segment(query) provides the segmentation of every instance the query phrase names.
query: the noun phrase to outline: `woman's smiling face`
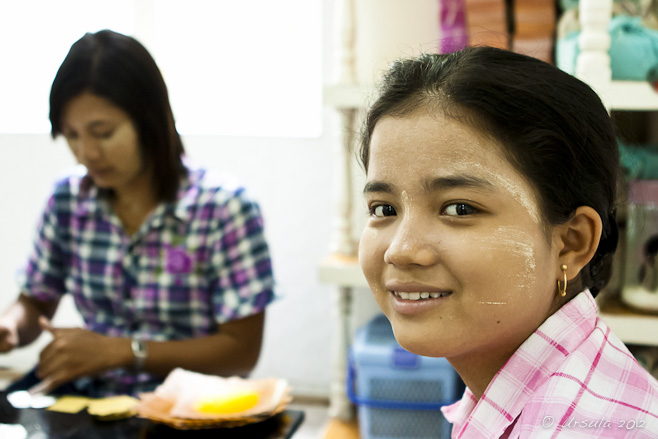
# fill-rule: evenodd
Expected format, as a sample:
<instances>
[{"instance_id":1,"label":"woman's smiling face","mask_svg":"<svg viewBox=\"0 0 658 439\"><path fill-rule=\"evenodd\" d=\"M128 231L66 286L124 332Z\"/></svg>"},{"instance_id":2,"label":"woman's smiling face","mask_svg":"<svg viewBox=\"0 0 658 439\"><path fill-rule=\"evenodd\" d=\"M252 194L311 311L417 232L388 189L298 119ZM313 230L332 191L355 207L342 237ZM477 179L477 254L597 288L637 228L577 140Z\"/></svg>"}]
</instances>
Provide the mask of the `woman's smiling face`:
<instances>
[{"instance_id":1,"label":"woman's smiling face","mask_svg":"<svg viewBox=\"0 0 658 439\"><path fill-rule=\"evenodd\" d=\"M555 309L555 275L559 250L553 244L553 227L544 228L537 196L528 182L507 160L498 143L450 118L418 110L402 117L383 117L376 125L371 140L365 196L370 216L361 238L359 253L360 264L378 303L391 322L398 342L408 350L421 355L446 357L450 359L480 359L484 361L491 356L506 359Z\"/></svg>"}]
</instances>

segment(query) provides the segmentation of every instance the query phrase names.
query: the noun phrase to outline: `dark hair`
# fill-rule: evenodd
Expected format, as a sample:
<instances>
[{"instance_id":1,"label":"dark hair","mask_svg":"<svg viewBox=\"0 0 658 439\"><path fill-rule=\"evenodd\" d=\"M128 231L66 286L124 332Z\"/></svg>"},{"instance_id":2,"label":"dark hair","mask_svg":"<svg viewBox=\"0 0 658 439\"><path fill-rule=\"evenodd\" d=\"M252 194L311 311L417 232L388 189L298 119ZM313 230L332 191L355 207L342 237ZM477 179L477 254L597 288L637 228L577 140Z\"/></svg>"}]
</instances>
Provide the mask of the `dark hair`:
<instances>
[{"instance_id":1,"label":"dark hair","mask_svg":"<svg viewBox=\"0 0 658 439\"><path fill-rule=\"evenodd\" d=\"M491 47L470 47L461 51L448 54L427 54L395 62L382 80L377 99L368 111L363 129L360 159L367 173L371 136L378 121L385 116L400 117L422 108L440 111L447 116L473 126L500 143L513 166L532 183L538 192L542 216L549 224L561 224L568 220L579 206L589 205L599 213L603 224L603 233L595 256L581 272L574 287L587 288L595 295L607 284L611 276L612 256L617 247L618 233L615 219L618 169L618 149L614 131L609 115L596 93L585 83L547 63L534 58Z\"/></svg>"},{"instance_id":2,"label":"dark hair","mask_svg":"<svg viewBox=\"0 0 658 439\"><path fill-rule=\"evenodd\" d=\"M108 30L103 30L96 33L88 33L74 43L59 69L53 82L50 95L50 119L53 138L62 133L61 120L63 108L71 99L86 91L106 99L126 112L135 124L138 134L141 153L145 163L153 167L153 187L159 200L171 201L175 199L181 176L186 172L182 162L184 150L181 139L176 129L165 82L154 60L144 46L133 38Z\"/></svg>"}]
</instances>

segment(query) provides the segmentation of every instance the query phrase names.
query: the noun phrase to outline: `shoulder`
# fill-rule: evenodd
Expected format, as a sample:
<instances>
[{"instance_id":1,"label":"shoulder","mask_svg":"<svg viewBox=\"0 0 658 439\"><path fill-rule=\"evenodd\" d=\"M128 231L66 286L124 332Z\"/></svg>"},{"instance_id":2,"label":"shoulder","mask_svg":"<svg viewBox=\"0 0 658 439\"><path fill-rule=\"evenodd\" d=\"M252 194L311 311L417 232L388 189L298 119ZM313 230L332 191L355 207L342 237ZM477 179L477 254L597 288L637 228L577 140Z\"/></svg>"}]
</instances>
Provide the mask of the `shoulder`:
<instances>
[{"instance_id":1,"label":"shoulder","mask_svg":"<svg viewBox=\"0 0 658 439\"><path fill-rule=\"evenodd\" d=\"M592 434L609 434L621 428L638 428L642 425L646 428L658 429L658 381L640 366L625 346L610 330L604 322L599 319L595 329L583 343L566 357L560 368L551 375L525 406L519 423L527 425L540 425L546 428L570 429L574 432Z\"/></svg>"},{"instance_id":2,"label":"shoulder","mask_svg":"<svg viewBox=\"0 0 658 439\"><path fill-rule=\"evenodd\" d=\"M54 208L59 211L64 210L75 210L76 206L91 196L91 183L87 180L85 168L81 166L76 166L63 172L56 178L49 202L49 207Z\"/></svg>"},{"instance_id":3,"label":"shoulder","mask_svg":"<svg viewBox=\"0 0 658 439\"><path fill-rule=\"evenodd\" d=\"M206 208L215 207L237 212L244 210L246 208L258 208L258 204L243 184L236 178L230 174L215 171L186 164L188 171L188 183L185 196L188 202L192 202L197 206L203 206Z\"/></svg>"}]
</instances>

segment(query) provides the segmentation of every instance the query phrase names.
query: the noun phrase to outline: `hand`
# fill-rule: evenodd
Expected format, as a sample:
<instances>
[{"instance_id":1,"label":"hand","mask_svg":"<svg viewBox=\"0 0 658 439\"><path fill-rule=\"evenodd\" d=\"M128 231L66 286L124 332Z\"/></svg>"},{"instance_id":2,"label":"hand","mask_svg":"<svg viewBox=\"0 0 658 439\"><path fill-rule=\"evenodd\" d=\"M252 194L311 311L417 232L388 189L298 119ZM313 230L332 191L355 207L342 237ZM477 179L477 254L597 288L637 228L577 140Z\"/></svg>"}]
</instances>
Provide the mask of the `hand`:
<instances>
[{"instance_id":1,"label":"hand","mask_svg":"<svg viewBox=\"0 0 658 439\"><path fill-rule=\"evenodd\" d=\"M52 334L53 340L42 350L37 370L37 376L46 383L44 391L47 392L75 379L85 376L92 376L111 368L120 366L116 362L117 358L115 354L122 339L109 337L81 328L56 328L52 326L48 319L42 316L39 320L41 327Z\"/></svg>"},{"instance_id":2,"label":"hand","mask_svg":"<svg viewBox=\"0 0 658 439\"><path fill-rule=\"evenodd\" d=\"M5 353L9 352L15 348L18 344L18 338L17 331L4 324L0 323L0 353Z\"/></svg>"}]
</instances>

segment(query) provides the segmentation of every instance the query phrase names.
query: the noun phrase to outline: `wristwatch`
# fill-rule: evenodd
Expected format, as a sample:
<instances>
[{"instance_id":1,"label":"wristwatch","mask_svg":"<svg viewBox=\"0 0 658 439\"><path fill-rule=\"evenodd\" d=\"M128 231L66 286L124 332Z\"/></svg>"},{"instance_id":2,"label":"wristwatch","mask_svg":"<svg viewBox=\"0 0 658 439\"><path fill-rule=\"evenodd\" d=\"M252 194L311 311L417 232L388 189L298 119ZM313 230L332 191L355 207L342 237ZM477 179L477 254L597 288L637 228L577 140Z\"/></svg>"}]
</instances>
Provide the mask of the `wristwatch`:
<instances>
[{"instance_id":1,"label":"wristwatch","mask_svg":"<svg viewBox=\"0 0 658 439\"><path fill-rule=\"evenodd\" d=\"M148 351L146 341L138 339L137 337L133 337L131 341L131 347L134 358L134 365L133 367L135 372L140 372L143 367L148 355Z\"/></svg>"}]
</instances>

